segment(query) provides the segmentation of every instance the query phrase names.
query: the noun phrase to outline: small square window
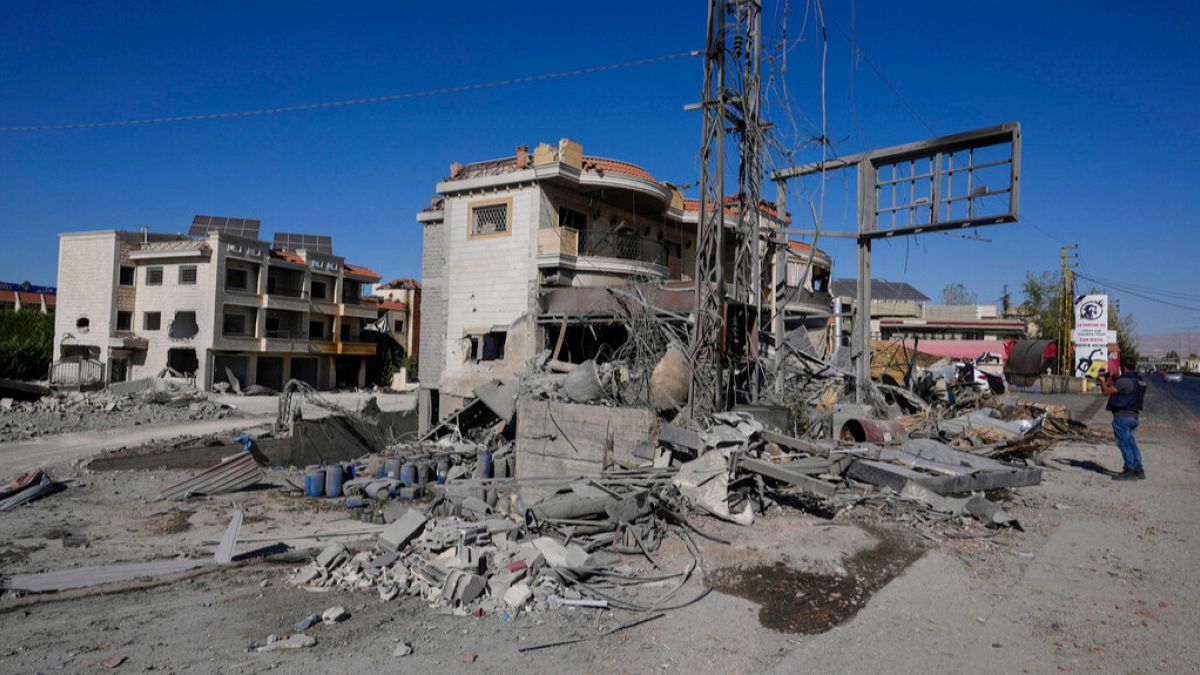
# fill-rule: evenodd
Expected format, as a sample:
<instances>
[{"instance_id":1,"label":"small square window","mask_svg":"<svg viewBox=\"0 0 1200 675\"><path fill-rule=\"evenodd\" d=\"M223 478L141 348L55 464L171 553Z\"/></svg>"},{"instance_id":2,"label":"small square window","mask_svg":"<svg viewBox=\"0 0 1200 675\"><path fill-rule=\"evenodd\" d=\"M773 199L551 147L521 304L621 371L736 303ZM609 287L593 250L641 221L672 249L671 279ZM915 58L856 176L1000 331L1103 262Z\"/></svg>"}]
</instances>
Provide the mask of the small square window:
<instances>
[{"instance_id":1,"label":"small square window","mask_svg":"<svg viewBox=\"0 0 1200 675\"><path fill-rule=\"evenodd\" d=\"M508 220L509 204L505 203L475 206L471 207L470 232L471 236L480 236L505 233L509 231Z\"/></svg>"},{"instance_id":2,"label":"small square window","mask_svg":"<svg viewBox=\"0 0 1200 675\"><path fill-rule=\"evenodd\" d=\"M121 266L119 272L119 284L123 286L133 286L134 284L135 271L133 267L129 266Z\"/></svg>"},{"instance_id":3,"label":"small square window","mask_svg":"<svg viewBox=\"0 0 1200 675\"><path fill-rule=\"evenodd\" d=\"M179 285L195 285L197 282L197 267L193 265L179 267L178 280Z\"/></svg>"},{"instance_id":4,"label":"small square window","mask_svg":"<svg viewBox=\"0 0 1200 675\"><path fill-rule=\"evenodd\" d=\"M161 286L163 283L163 267L151 267L146 270L145 282L147 286Z\"/></svg>"},{"instance_id":5,"label":"small square window","mask_svg":"<svg viewBox=\"0 0 1200 675\"><path fill-rule=\"evenodd\" d=\"M161 312L145 312L143 316L143 330L148 331L159 331L161 327Z\"/></svg>"},{"instance_id":6,"label":"small square window","mask_svg":"<svg viewBox=\"0 0 1200 675\"><path fill-rule=\"evenodd\" d=\"M116 330L121 331L128 331L132 330L132 312L128 311L117 311Z\"/></svg>"},{"instance_id":7,"label":"small square window","mask_svg":"<svg viewBox=\"0 0 1200 675\"><path fill-rule=\"evenodd\" d=\"M404 322L401 320L395 320L394 323L394 332L399 333L404 333Z\"/></svg>"}]
</instances>

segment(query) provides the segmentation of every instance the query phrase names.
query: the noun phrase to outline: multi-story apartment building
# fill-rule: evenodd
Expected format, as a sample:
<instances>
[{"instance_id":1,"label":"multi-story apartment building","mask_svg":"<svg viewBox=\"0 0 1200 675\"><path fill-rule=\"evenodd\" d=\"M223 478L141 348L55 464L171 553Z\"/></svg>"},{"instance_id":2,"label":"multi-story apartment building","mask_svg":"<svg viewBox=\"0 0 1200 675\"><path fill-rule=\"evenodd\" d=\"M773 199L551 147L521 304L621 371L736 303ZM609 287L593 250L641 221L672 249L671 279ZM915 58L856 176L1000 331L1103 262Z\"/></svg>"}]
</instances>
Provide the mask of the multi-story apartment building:
<instances>
[{"instance_id":1,"label":"multi-story apartment building","mask_svg":"<svg viewBox=\"0 0 1200 675\"><path fill-rule=\"evenodd\" d=\"M362 327L376 319L376 309L362 304L362 287L381 278L369 269L352 265L325 249L277 248L257 238L258 222L197 216L196 222L207 224L189 236L112 230L61 234L59 260L59 303L55 326L54 358L78 354L97 359L106 366L108 382L156 375L166 368L194 376L203 389L236 377L240 386L258 384L277 389L294 377L321 389L364 385L367 358L376 352L374 340ZM252 223L254 227L225 227L230 223Z\"/></svg>"},{"instance_id":2,"label":"multi-story apartment building","mask_svg":"<svg viewBox=\"0 0 1200 675\"><path fill-rule=\"evenodd\" d=\"M419 349L421 285L418 280L407 278L399 278L374 286L368 296L364 297L364 302L375 305L378 312L377 328L390 335L403 350L406 356L418 356Z\"/></svg>"},{"instance_id":3,"label":"multi-story apartment building","mask_svg":"<svg viewBox=\"0 0 1200 675\"><path fill-rule=\"evenodd\" d=\"M23 310L36 311L45 314L55 312L57 299L57 290L53 287L32 285L28 282L16 283L0 282L0 311L7 310Z\"/></svg>"},{"instance_id":4,"label":"multi-story apartment building","mask_svg":"<svg viewBox=\"0 0 1200 675\"><path fill-rule=\"evenodd\" d=\"M696 237L699 203L684 199L680 189L627 162L584 155L580 144L564 139L556 146L541 143L531 154L526 146L518 146L514 156L465 165L454 163L447 178L436 185L437 198L416 216L424 231L419 372L419 406L423 427L454 409L480 384L521 373L527 360L550 348L560 360L579 362L624 342L627 336L613 288L639 283L664 320L677 321L694 309ZM762 224L773 229L788 219L765 200L758 209ZM795 311L818 300L815 294L780 295ZM724 204L725 225L731 232L739 219L736 198ZM813 292L813 275L798 272L789 279ZM731 266L736 236L727 236L726 262ZM815 276L819 284L829 277L827 269ZM817 306L827 320L829 308Z\"/></svg>"}]
</instances>

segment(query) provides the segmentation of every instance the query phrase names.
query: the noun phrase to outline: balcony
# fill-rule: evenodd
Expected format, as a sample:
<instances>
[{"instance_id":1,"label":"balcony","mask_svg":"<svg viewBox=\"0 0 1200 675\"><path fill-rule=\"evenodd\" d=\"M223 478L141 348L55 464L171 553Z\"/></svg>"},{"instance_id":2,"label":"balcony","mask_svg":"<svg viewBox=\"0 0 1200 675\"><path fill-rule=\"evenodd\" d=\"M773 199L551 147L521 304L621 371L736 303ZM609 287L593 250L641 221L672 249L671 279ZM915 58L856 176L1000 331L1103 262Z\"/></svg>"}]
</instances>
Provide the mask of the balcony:
<instances>
[{"instance_id":1,"label":"balcony","mask_svg":"<svg viewBox=\"0 0 1200 675\"><path fill-rule=\"evenodd\" d=\"M375 340L374 333L348 333L341 336L340 341L344 343L361 344L374 344Z\"/></svg>"},{"instance_id":2,"label":"balcony","mask_svg":"<svg viewBox=\"0 0 1200 675\"><path fill-rule=\"evenodd\" d=\"M554 229L544 229L539 232L539 267L562 267L574 270L579 275L622 278L632 276L666 279L671 275L671 259L663 242L638 235L627 230L616 230L608 232L580 231L564 227Z\"/></svg>"},{"instance_id":3,"label":"balcony","mask_svg":"<svg viewBox=\"0 0 1200 675\"><path fill-rule=\"evenodd\" d=\"M264 333L265 338L270 339L297 341L308 341L309 337L308 332L298 329L278 329L274 330L265 330Z\"/></svg>"},{"instance_id":4,"label":"balcony","mask_svg":"<svg viewBox=\"0 0 1200 675\"><path fill-rule=\"evenodd\" d=\"M305 298L305 293L303 287L277 286L269 286L267 292L268 295L292 298Z\"/></svg>"},{"instance_id":5,"label":"balcony","mask_svg":"<svg viewBox=\"0 0 1200 675\"><path fill-rule=\"evenodd\" d=\"M363 301L362 296L354 295L342 295L342 304L361 305Z\"/></svg>"},{"instance_id":6,"label":"balcony","mask_svg":"<svg viewBox=\"0 0 1200 675\"><path fill-rule=\"evenodd\" d=\"M829 316L832 311L832 297L828 292L812 291L803 288L787 287L786 294L785 311L812 316Z\"/></svg>"}]
</instances>

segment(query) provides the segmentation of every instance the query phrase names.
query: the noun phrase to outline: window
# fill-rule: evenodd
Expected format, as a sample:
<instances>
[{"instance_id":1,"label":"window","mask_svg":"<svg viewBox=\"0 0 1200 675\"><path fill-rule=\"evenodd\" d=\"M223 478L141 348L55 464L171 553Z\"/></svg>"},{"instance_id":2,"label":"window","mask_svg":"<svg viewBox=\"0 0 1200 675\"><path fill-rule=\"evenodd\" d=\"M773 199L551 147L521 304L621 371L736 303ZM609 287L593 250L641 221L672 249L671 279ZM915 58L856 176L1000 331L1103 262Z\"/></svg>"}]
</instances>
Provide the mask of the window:
<instances>
[{"instance_id":1,"label":"window","mask_svg":"<svg viewBox=\"0 0 1200 675\"><path fill-rule=\"evenodd\" d=\"M161 312L145 312L143 315L143 330L148 331L158 331L161 327Z\"/></svg>"},{"instance_id":2,"label":"window","mask_svg":"<svg viewBox=\"0 0 1200 675\"><path fill-rule=\"evenodd\" d=\"M246 316L242 314L232 313L225 313L223 319L223 334L228 335L246 335Z\"/></svg>"},{"instance_id":3,"label":"window","mask_svg":"<svg viewBox=\"0 0 1200 675\"><path fill-rule=\"evenodd\" d=\"M309 326L309 338L315 340L322 340L326 339L324 324L322 321L310 321Z\"/></svg>"},{"instance_id":4,"label":"window","mask_svg":"<svg viewBox=\"0 0 1200 675\"><path fill-rule=\"evenodd\" d=\"M243 290L248 289L248 275L247 270L236 268L227 268L226 273L226 288L230 289Z\"/></svg>"},{"instance_id":5,"label":"window","mask_svg":"<svg viewBox=\"0 0 1200 675\"><path fill-rule=\"evenodd\" d=\"M135 271L133 267L129 266L120 266L119 273L119 284L123 286L134 286L134 281Z\"/></svg>"},{"instance_id":6,"label":"window","mask_svg":"<svg viewBox=\"0 0 1200 675\"><path fill-rule=\"evenodd\" d=\"M132 312L128 311L117 311L116 330L121 331L128 331L132 330Z\"/></svg>"},{"instance_id":7,"label":"window","mask_svg":"<svg viewBox=\"0 0 1200 675\"><path fill-rule=\"evenodd\" d=\"M327 295L327 286L325 282L313 280L311 284L311 293L313 299L326 299Z\"/></svg>"},{"instance_id":8,"label":"window","mask_svg":"<svg viewBox=\"0 0 1200 675\"><path fill-rule=\"evenodd\" d=\"M506 337L506 331L493 331L488 333L469 336L470 344L468 359L474 361L484 361L503 360Z\"/></svg>"},{"instance_id":9,"label":"window","mask_svg":"<svg viewBox=\"0 0 1200 675\"><path fill-rule=\"evenodd\" d=\"M161 286L163 282L163 267L151 267L146 269L146 277L145 282L147 286Z\"/></svg>"},{"instance_id":10,"label":"window","mask_svg":"<svg viewBox=\"0 0 1200 675\"><path fill-rule=\"evenodd\" d=\"M193 265L188 265L186 266L180 266L178 273L178 285L195 285L197 282L197 267Z\"/></svg>"},{"instance_id":11,"label":"window","mask_svg":"<svg viewBox=\"0 0 1200 675\"><path fill-rule=\"evenodd\" d=\"M478 205L471 207L470 224L470 237L485 236L510 233L508 219L511 200L505 200L504 202Z\"/></svg>"},{"instance_id":12,"label":"window","mask_svg":"<svg viewBox=\"0 0 1200 675\"><path fill-rule=\"evenodd\" d=\"M587 215L579 211L563 206L559 206L559 226L573 229L577 231L582 231L586 229L587 225Z\"/></svg>"},{"instance_id":13,"label":"window","mask_svg":"<svg viewBox=\"0 0 1200 675\"><path fill-rule=\"evenodd\" d=\"M399 333L404 333L404 324L403 320L395 320L394 323L394 332Z\"/></svg>"},{"instance_id":14,"label":"window","mask_svg":"<svg viewBox=\"0 0 1200 675\"><path fill-rule=\"evenodd\" d=\"M89 318L85 317L79 317L76 322L76 327L79 333L88 333L90 326L90 322Z\"/></svg>"}]
</instances>

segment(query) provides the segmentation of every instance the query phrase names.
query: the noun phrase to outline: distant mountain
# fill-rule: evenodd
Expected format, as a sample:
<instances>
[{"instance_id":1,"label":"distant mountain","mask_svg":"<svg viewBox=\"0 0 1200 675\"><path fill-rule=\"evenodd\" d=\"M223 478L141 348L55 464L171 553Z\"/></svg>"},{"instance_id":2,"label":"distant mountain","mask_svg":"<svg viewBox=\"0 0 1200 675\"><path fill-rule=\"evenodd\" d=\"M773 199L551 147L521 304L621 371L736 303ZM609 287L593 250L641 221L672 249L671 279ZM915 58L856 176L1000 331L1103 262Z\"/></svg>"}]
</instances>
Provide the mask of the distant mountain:
<instances>
[{"instance_id":1,"label":"distant mountain","mask_svg":"<svg viewBox=\"0 0 1200 675\"><path fill-rule=\"evenodd\" d=\"M1176 351L1185 358L1189 352L1189 332L1176 332L1138 337L1138 346L1139 352L1145 355L1156 354L1160 355L1172 350ZM1190 352L1200 353L1200 330L1190 333Z\"/></svg>"}]
</instances>

